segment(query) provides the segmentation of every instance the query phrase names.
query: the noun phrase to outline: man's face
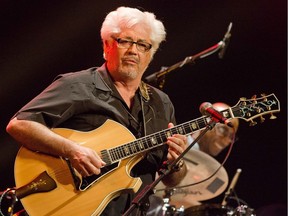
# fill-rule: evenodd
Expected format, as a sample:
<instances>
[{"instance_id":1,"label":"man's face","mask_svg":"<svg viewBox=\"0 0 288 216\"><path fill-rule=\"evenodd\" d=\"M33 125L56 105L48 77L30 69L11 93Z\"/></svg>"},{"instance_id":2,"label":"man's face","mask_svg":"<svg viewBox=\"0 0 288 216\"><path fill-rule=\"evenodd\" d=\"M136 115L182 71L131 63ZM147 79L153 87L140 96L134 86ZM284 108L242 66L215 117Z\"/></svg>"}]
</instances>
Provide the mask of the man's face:
<instances>
[{"instance_id":1,"label":"man's face","mask_svg":"<svg viewBox=\"0 0 288 216\"><path fill-rule=\"evenodd\" d=\"M135 43L130 46L126 48L120 47L118 46L118 42L113 39L111 43L105 42L104 47L105 56L107 61L107 65L108 69L115 79L119 80L128 79L140 79L148 66L152 58L152 54L151 49L147 52L139 51ZM149 37L150 32L146 30L141 26L136 26L132 29L125 29L116 37L126 40L137 42L145 42L151 44L151 41Z\"/></svg>"},{"instance_id":2,"label":"man's face","mask_svg":"<svg viewBox=\"0 0 288 216\"><path fill-rule=\"evenodd\" d=\"M221 151L232 143L234 134L234 130L226 125L218 123L215 126L212 130L207 132L199 141L200 149L205 152L213 156L214 156L218 155Z\"/></svg>"}]
</instances>

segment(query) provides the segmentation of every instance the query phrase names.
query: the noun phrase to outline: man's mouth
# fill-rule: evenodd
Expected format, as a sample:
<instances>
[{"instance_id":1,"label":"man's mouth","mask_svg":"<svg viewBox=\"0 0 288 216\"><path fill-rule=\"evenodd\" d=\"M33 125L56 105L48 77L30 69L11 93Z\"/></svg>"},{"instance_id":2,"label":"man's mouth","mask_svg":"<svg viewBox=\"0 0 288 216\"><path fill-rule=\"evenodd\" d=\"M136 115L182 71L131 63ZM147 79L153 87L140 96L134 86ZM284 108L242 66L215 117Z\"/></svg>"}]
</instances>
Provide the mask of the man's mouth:
<instances>
[{"instance_id":1,"label":"man's mouth","mask_svg":"<svg viewBox=\"0 0 288 216\"><path fill-rule=\"evenodd\" d=\"M138 60L137 60L134 58L124 58L123 57L122 62L129 64L138 64Z\"/></svg>"}]
</instances>

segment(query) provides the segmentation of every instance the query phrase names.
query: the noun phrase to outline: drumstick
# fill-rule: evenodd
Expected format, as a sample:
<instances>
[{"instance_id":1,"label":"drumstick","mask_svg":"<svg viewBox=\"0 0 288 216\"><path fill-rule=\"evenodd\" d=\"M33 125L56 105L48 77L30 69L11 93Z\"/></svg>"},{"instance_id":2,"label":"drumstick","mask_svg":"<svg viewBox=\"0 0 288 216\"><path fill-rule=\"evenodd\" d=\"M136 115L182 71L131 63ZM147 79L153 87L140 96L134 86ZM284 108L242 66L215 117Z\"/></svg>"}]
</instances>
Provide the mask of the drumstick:
<instances>
[{"instance_id":1,"label":"drumstick","mask_svg":"<svg viewBox=\"0 0 288 216\"><path fill-rule=\"evenodd\" d=\"M238 180L239 176L242 171L241 169L237 169L235 174L226 193L225 192L225 196L222 202L222 206L226 206L227 202L226 200L227 198L231 193L233 191L236 184Z\"/></svg>"}]
</instances>

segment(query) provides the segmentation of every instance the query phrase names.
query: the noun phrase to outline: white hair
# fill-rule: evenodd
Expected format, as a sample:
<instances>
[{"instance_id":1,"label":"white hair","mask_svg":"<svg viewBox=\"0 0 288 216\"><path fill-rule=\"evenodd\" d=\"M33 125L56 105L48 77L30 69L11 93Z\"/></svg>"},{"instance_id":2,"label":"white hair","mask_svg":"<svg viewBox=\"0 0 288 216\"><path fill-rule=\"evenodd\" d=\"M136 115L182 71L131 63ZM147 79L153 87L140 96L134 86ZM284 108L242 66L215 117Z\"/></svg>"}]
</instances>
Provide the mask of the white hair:
<instances>
[{"instance_id":1,"label":"white hair","mask_svg":"<svg viewBox=\"0 0 288 216\"><path fill-rule=\"evenodd\" d=\"M161 21L157 20L154 14L149 12L143 12L135 8L123 7L119 7L117 10L110 12L106 17L102 25L101 32L101 37L103 42L107 40L111 40L111 36L114 35L120 34L123 29L127 28L131 28L138 24L144 24L143 28L147 28L150 32L150 39L152 43L152 48L151 48L153 55L157 50L161 42L165 40L166 36L166 32L163 24Z\"/></svg>"}]
</instances>

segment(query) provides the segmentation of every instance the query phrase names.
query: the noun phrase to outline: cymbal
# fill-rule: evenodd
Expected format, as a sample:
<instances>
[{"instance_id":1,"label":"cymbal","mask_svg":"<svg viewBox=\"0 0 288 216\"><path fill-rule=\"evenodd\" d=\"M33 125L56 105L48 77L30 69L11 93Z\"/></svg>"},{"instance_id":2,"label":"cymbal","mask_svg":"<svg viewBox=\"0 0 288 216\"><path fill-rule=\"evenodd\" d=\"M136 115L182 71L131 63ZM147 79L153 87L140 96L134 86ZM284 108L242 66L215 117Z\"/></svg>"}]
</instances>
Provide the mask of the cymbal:
<instances>
[{"instance_id":1,"label":"cymbal","mask_svg":"<svg viewBox=\"0 0 288 216\"><path fill-rule=\"evenodd\" d=\"M226 188L228 184L228 176L226 171L224 167L215 159L209 155L203 152L198 150L190 149L184 156L184 160L187 166L187 173L183 180L176 186L172 188L168 188L161 182L156 186L155 191L156 191L155 195L161 197L170 197L170 204L174 205L178 207L183 205L185 208L199 204L199 201L207 200L215 197L221 194ZM213 174L216 172L215 176ZM212 174L213 176L209 178Z\"/></svg>"}]
</instances>

